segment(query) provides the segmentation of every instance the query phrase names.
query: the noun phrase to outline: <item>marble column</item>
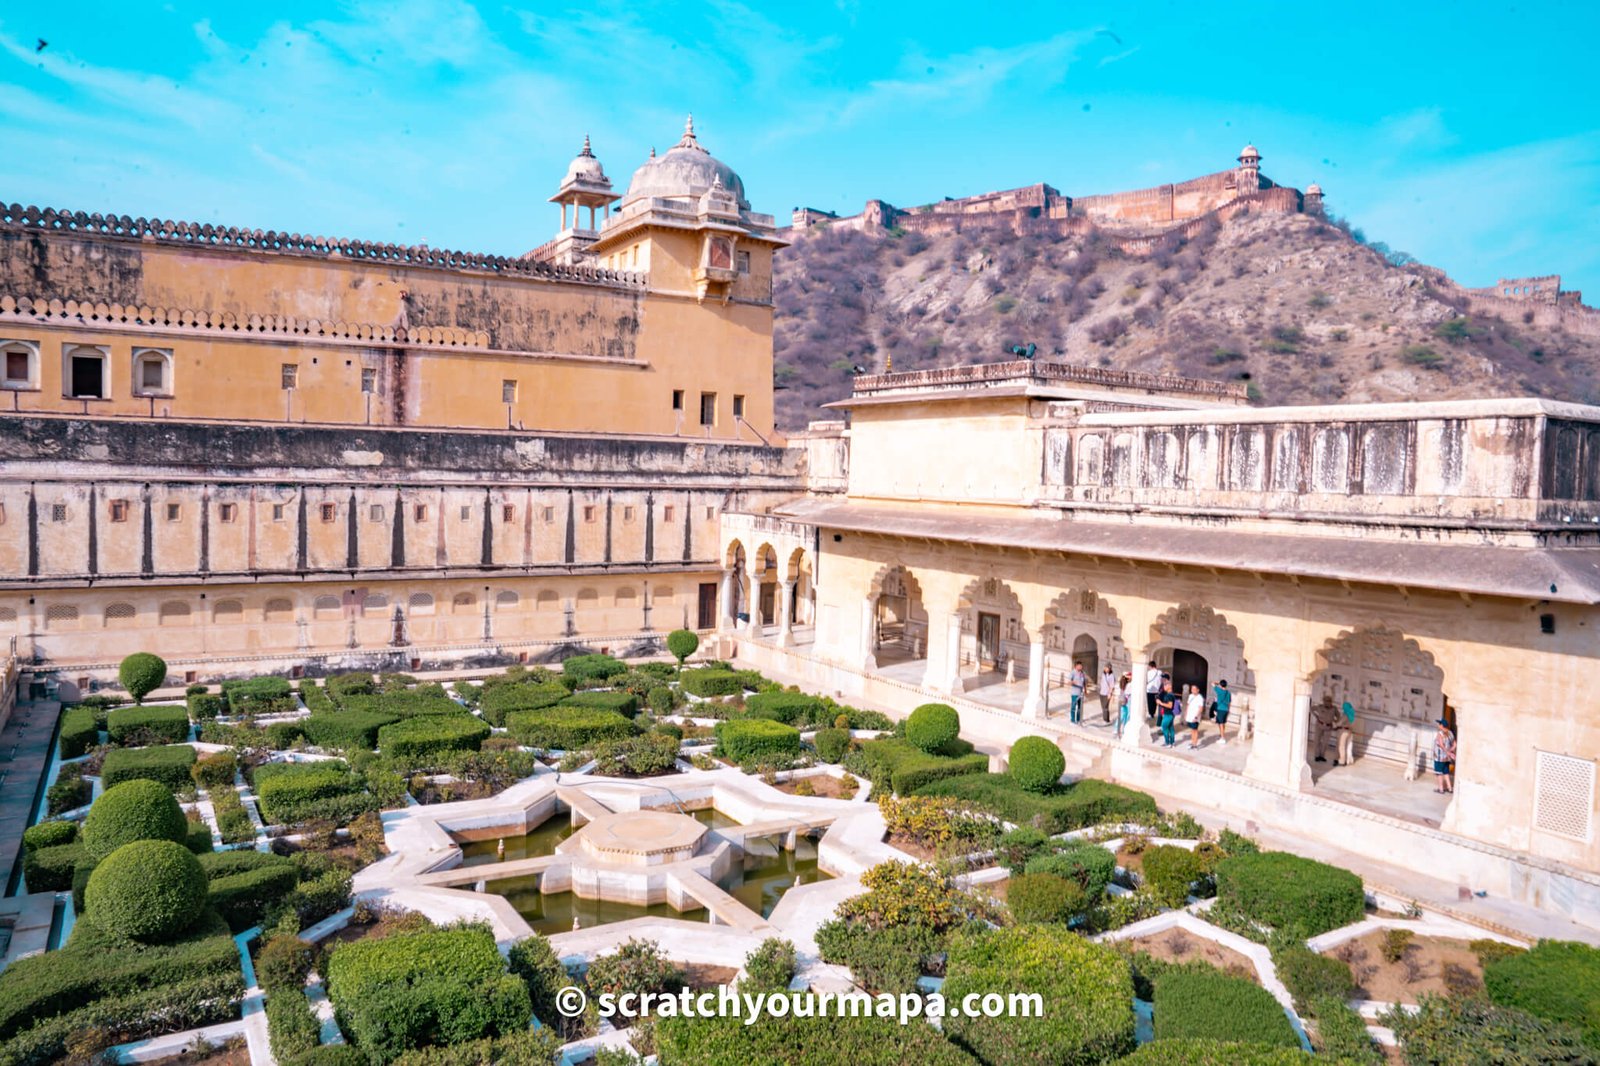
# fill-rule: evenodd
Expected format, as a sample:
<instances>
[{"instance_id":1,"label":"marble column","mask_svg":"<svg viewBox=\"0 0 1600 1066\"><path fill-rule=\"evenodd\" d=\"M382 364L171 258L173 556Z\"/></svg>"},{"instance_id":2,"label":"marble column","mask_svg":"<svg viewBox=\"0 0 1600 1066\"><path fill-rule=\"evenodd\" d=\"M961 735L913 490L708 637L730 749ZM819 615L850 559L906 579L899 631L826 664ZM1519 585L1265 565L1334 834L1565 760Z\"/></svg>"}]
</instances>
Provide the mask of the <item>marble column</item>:
<instances>
[{"instance_id":1,"label":"marble column","mask_svg":"<svg viewBox=\"0 0 1600 1066\"><path fill-rule=\"evenodd\" d=\"M963 692L961 673L961 657L962 617L960 610L951 614L947 624L945 670L940 690L957 696Z\"/></svg>"},{"instance_id":2,"label":"marble column","mask_svg":"<svg viewBox=\"0 0 1600 1066\"><path fill-rule=\"evenodd\" d=\"M1027 680L1028 690L1023 706L1023 716L1030 718L1040 718L1044 712L1044 692L1048 680L1045 659L1045 646L1042 640L1036 638L1030 643L1028 674Z\"/></svg>"},{"instance_id":3,"label":"marble column","mask_svg":"<svg viewBox=\"0 0 1600 1066\"><path fill-rule=\"evenodd\" d=\"M1243 771L1245 777L1304 792L1312 787L1311 769L1306 760L1310 713L1310 684L1290 669L1256 669L1256 692L1249 698L1253 732L1250 750Z\"/></svg>"},{"instance_id":4,"label":"marble column","mask_svg":"<svg viewBox=\"0 0 1600 1066\"><path fill-rule=\"evenodd\" d=\"M793 624L791 620L794 604L795 582L784 580L780 586L779 623L778 643L780 647L788 647L794 644Z\"/></svg>"},{"instance_id":5,"label":"marble column","mask_svg":"<svg viewBox=\"0 0 1600 1066\"><path fill-rule=\"evenodd\" d=\"M1149 746L1148 728L1146 722L1146 689L1148 682L1148 665L1142 657L1136 657L1131 667L1129 718L1120 741L1124 746L1135 747Z\"/></svg>"},{"instance_id":6,"label":"marble column","mask_svg":"<svg viewBox=\"0 0 1600 1066\"><path fill-rule=\"evenodd\" d=\"M735 628L734 609L735 583L738 571L734 569L723 570L720 594L720 608L718 622L718 631L728 631Z\"/></svg>"},{"instance_id":7,"label":"marble column","mask_svg":"<svg viewBox=\"0 0 1600 1066\"><path fill-rule=\"evenodd\" d=\"M747 630L749 637L759 639L762 635L762 626L760 612L760 589L757 573L752 566L746 573L748 584L748 595L746 599L747 610L749 615Z\"/></svg>"},{"instance_id":8,"label":"marble column","mask_svg":"<svg viewBox=\"0 0 1600 1066\"><path fill-rule=\"evenodd\" d=\"M875 669L878 665L876 654L876 600L872 597L867 597L862 600L860 620L860 636L861 658L863 669L870 670Z\"/></svg>"}]
</instances>

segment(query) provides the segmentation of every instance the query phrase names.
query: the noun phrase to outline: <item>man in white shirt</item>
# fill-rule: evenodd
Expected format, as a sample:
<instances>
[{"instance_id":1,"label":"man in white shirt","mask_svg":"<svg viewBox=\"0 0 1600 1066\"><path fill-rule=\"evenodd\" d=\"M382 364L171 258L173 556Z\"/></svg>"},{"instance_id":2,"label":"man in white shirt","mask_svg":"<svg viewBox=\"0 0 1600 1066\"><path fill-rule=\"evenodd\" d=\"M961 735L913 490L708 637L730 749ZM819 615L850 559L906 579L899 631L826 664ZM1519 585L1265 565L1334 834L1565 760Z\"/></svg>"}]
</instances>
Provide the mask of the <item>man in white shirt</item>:
<instances>
[{"instance_id":1,"label":"man in white shirt","mask_svg":"<svg viewBox=\"0 0 1600 1066\"><path fill-rule=\"evenodd\" d=\"M1103 667L1099 680L1099 692L1102 702L1102 716L1104 722L1110 723L1113 709L1113 694L1116 688L1116 678L1112 667L1108 664Z\"/></svg>"},{"instance_id":2,"label":"man in white shirt","mask_svg":"<svg viewBox=\"0 0 1600 1066\"><path fill-rule=\"evenodd\" d=\"M1151 661L1148 666L1146 697L1147 719L1153 722L1156 716L1156 695L1160 692L1163 675L1155 662Z\"/></svg>"}]
</instances>

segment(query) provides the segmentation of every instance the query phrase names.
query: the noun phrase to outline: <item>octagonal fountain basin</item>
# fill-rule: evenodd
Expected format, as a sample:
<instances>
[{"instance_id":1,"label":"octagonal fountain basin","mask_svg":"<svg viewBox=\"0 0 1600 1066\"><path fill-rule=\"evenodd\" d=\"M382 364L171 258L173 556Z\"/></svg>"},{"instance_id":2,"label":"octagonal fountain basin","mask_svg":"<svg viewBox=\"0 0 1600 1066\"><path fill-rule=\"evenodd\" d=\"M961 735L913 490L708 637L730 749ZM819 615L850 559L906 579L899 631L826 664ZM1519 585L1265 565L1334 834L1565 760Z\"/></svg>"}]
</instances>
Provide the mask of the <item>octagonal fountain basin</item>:
<instances>
[{"instance_id":1,"label":"octagonal fountain basin","mask_svg":"<svg viewBox=\"0 0 1600 1066\"><path fill-rule=\"evenodd\" d=\"M709 829L693 817L663 808L645 810L612 812L593 819L582 827L577 836L578 845L586 855L600 862L633 866L656 866L687 861L694 858Z\"/></svg>"}]
</instances>

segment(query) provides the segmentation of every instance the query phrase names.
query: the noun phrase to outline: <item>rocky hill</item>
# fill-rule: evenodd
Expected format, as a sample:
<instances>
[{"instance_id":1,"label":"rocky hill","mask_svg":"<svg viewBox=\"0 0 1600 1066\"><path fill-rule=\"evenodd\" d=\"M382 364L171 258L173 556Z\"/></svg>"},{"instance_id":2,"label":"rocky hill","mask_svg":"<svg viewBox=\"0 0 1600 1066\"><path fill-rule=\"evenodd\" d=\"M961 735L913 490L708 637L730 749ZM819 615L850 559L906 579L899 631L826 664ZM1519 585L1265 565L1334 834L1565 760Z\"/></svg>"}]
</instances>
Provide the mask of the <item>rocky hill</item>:
<instances>
[{"instance_id":1,"label":"rocky hill","mask_svg":"<svg viewBox=\"0 0 1600 1066\"><path fill-rule=\"evenodd\" d=\"M1506 303L1489 312L1439 270L1385 256L1324 219L1304 214L1253 214L1201 226L1191 238L1168 237L1146 256L1125 253L1111 233L1072 235L967 226L958 234L869 234L819 227L798 235L776 265L776 375L780 425L790 431L829 414L818 406L850 394L851 368L909 370L1010 358L1010 346L1033 343L1041 359L1249 382L1251 396L1262 403L1326 403L1528 394L1591 403L1600 402L1600 328L1571 329Z\"/></svg>"}]
</instances>

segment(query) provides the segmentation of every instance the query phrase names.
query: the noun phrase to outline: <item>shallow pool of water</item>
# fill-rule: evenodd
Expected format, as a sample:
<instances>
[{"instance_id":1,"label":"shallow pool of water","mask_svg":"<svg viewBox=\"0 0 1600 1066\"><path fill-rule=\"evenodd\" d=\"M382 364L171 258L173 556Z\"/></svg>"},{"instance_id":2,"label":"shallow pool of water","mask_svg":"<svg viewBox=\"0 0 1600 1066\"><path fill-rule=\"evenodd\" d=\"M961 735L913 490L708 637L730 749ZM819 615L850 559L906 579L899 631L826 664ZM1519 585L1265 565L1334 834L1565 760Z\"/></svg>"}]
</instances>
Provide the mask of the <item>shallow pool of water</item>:
<instances>
[{"instance_id":1,"label":"shallow pool of water","mask_svg":"<svg viewBox=\"0 0 1600 1066\"><path fill-rule=\"evenodd\" d=\"M508 836L504 838L505 849L503 857L499 854L497 838L459 843L463 853L463 866L471 866L552 855L557 844L571 836L575 831L568 814L562 813L551 817L531 832L521 836Z\"/></svg>"},{"instance_id":2,"label":"shallow pool of water","mask_svg":"<svg viewBox=\"0 0 1600 1066\"><path fill-rule=\"evenodd\" d=\"M817 863L817 841L801 836L794 851L779 848L777 838L754 838L746 840L746 851L742 869L737 868L720 882L721 887L748 908L767 919L787 891L800 885L831 879L831 875L821 870Z\"/></svg>"},{"instance_id":3,"label":"shallow pool of water","mask_svg":"<svg viewBox=\"0 0 1600 1066\"><path fill-rule=\"evenodd\" d=\"M711 829L716 829L742 825L739 821L724 813L713 808L705 808L690 812L691 816L699 823Z\"/></svg>"},{"instance_id":4,"label":"shallow pool of water","mask_svg":"<svg viewBox=\"0 0 1600 1066\"><path fill-rule=\"evenodd\" d=\"M487 891L504 896L536 932L547 936L571 931L575 928L591 928L642 917L660 917L702 922L709 922L709 912L703 908L686 912L677 911L665 902L646 906L610 901L583 899L570 892L543 894L538 891L538 876L490 881L486 886Z\"/></svg>"}]
</instances>

